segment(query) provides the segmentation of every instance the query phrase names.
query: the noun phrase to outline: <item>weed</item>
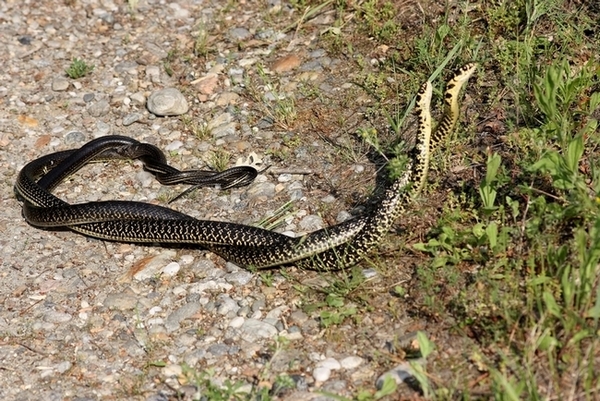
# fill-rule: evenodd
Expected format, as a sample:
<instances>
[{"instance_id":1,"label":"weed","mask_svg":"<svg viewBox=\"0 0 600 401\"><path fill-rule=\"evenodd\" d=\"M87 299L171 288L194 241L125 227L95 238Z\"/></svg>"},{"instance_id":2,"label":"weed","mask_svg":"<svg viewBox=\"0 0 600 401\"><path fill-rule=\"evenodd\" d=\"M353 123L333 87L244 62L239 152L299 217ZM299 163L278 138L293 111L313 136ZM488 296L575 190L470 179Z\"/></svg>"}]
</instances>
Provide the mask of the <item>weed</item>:
<instances>
[{"instance_id":1,"label":"weed","mask_svg":"<svg viewBox=\"0 0 600 401\"><path fill-rule=\"evenodd\" d=\"M78 58L74 58L69 66L65 71L68 76L73 79L78 79L83 77L87 75L93 71L94 65L87 64L84 60Z\"/></svg>"},{"instance_id":2,"label":"weed","mask_svg":"<svg viewBox=\"0 0 600 401\"><path fill-rule=\"evenodd\" d=\"M223 171L227 168L231 159L231 154L225 150L221 149L216 149L218 150L213 151L210 156L208 162L207 162L210 168L218 172Z\"/></svg>"}]
</instances>

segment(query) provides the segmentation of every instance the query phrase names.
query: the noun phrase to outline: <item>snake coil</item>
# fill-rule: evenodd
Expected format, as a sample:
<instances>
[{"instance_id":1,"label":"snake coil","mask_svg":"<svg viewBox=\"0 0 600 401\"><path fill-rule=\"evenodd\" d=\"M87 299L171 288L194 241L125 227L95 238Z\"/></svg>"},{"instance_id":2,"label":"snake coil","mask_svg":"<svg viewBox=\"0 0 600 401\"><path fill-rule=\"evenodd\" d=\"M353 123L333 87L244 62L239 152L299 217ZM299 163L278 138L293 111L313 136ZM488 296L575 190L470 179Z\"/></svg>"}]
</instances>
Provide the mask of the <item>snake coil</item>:
<instances>
[{"instance_id":1,"label":"snake coil","mask_svg":"<svg viewBox=\"0 0 600 401\"><path fill-rule=\"evenodd\" d=\"M91 202L71 205L50 193L55 187L86 164L95 160L118 159L140 159L144 164L144 168L153 173L162 184L184 183L196 186L218 183L224 187L247 185L256 177L256 170L242 167L215 174L197 170L180 171L168 165L164 155L158 148L123 136L105 136L87 143L79 149L59 152L44 156L29 163L21 170L15 184L15 193L23 203L23 215L29 224L42 228L65 227L88 236L109 240L142 243L163 243L196 244L214 252L223 258L245 267L259 269L291 264L318 269L336 269L356 263L371 249L378 244L415 194L421 190L427 178L430 156L455 127L459 114L458 98L461 89L475 71L476 64L467 64L458 71L448 83L444 98L445 106L441 122L433 132L430 110L432 91L431 82L424 83L417 94L416 107L419 118L417 142L408 164L406 172L389 185L372 213L295 238L256 227L226 222L200 220L165 207L140 202L126 201Z\"/></svg>"}]
</instances>

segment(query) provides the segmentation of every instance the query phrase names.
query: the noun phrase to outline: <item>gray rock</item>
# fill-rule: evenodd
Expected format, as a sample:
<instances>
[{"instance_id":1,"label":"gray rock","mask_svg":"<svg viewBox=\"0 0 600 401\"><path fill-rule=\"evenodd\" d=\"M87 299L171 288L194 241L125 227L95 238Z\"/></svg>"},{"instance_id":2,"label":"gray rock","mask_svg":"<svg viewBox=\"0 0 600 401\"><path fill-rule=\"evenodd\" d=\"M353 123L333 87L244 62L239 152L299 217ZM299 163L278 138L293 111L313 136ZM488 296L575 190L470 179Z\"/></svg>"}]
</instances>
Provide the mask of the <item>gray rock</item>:
<instances>
[{"instance_id":1,"label":"gray rock","mask_svg":"<svg viewBox=\"0 0 600 401\"><path fill-rule=\"evenodd\" d=\"M182 93L177 88L166 88L154 92L148 97L147 106L148 110L152 113L159 116L172 116L184 114L189 110L188 104Z\"/></svg>"},{"instance_id":2,"label":"gray rock","mask_svg":"<svg viewBox=\"0 0 600 401\"><path fill-rule=\"evenodd\" d=\"M241 334L242 339L249 342L255 342L258 340L266 338L272 338L276 336L278 332L276 328L272 325L255 319L247 319L240 328Z\"/></svg>"},{"instance_id":3,"label":"gray rock","mask_svg":"<svg viewBox=\"0 0 600 401\"><path fill-rule=\"evenodd\" d=\"M134 309L138 302L138 298L132 294L128 293L109 293L103 302L104 306L111 309L124 310L129 310Z\"/></svg>"},{"instance_id":4,"label":"gray rock","mask_svg":"<svg viewBox=\"0 0 600 401\"><path fill-rule=\"evenodd\" d=\"M207 349L207 351L215 356L222 356L228 354L230 347L225 344L211 344Z\"/></svg>"},{"instance_id":5,"label":"gray rock","mask_svg":"<svg viewBox=\"0 0 600 401\"><path fill-rule=\"evenodd\" d=\"M83 143L86 139L85 135L80 131L72 131L68 133L67 133L64 140L65 144L70 145Z\"/></svg>"},{"instance_id":6,"label":"gray rock","mask_svg":"<svg viewBox=\"0 0 600 401\"><path fill-rule=\"evenodd\" d=\"M102 100L97 102L90 105L87 110L90 115L94 117L101 117L107 114L110 110L110 106L108 101L106 100Z\"/></svg>"},{"instance_id":7,"label":"gray rock","mask_svg":"<svg viewBox=\"0 0 600 401\"><path fill-rule=\"evenodd\" d=\"M53 79L51 87L53 91L62 92L60 91L65 91L69 88L70 83L68 79L64 77L57 77Z\"/></svg>"},{"instance_id":8,"label":"gray rock","mask_svg":"<svg viewBox=\"0 0 600 401\"><path fill-rule=\"evenodd\" d=\"M301 229L307 232L310 232L318 230L324 227L324 223L322 218L317 215L307 215L298 223Z\"/></svg>"},{"instance_id":9,"label":"gray rock","mask_svg":"<svg viewBox=\"0 0 600 401\"><path fill-rule=\"evenodd\" d=\"M251 35L250 31L248 29L241 27L237 27L239 28L232 28L229 32L230 37L235 41L238 41L248 39Z\"/></svg>"},{"instance_id":10,"label":"gray rock","mask_svg":"<svg viewBox=\"0 0 600 401\"><path fill-rule=\"evenodd\" d=\"M111 128L108 124L107 124L99 120L96 124L96 129L93 136L98 137L110 134Z\"/></svg>"},{"instance_id":11,"label":"gray rock","mask_svg":"<svg viewBox=\"0 0 600 401\"><path fill-rule=\"evenodd\" d=\"M50 311L44 315L44 321L48 322L49 323L64 323L69 321L72 319L72 315L66 313L55 311Z\"/></svg>"},{"instance_id":12,"label":"gray rock","mask_svg":"<svg viewBox=\"0 0 600 401\"><path fill-rule=\"evenodd\" d=\"M362 364L364 360L361 357L357 356L350 356L341 360L340 363L341 367L348 370L356 368Z\"/></svg>"},{"instance_id":13,"label":"gray rock","mask_svg":"<svg viewBox=\"0 0 600 401\"><path fill-rule=\"evenodd\" d=\"M123 126L128 126L140 120L142 116L140 113L131 113L129 114L123 118Z\"/></svg>"},{"instance_id":14,"label":"gray rock","mask_svg":"<svg viewBox=\"0 0 600 401\"><path fill-rule=\"evenodd\" d=\"M219 295L216 304L217 308L217 312L222 315L229 315L234 316L239 309L240 308L237 304L232 298L227 295Z\"/></svg>"},{"instance_id":15,"label":"gray rock","mask_svg":"<svg viewBox=\"0 0 600 401\"><path fill-rule=\"evenodd\" d=\"M225 276L225 280L232 284L236 286L243 286L247 284L251 281L254 276L253 274L248 271L240 271L232 273L231 273Z\"/></svg>"},{"instance_id":16,"label":"gray rock","mask_svg":"<svg viewBox=\"0 0 600 401\"><path fill-rule=\"evenodd\" d=\"M197 313L201 309L202 305L196 302L192 302L183 305L176 310L168 316L165 322L165 326L168 332L172 332L179 329L181 322Z\"/></svg>"},{"instance_id":17,"label":"gray rock","mask_svg":"<svg viewBox=\"0 0 600 401\"><path fill-rule=\"evenodd\" d=\"M222 138L231 135L235 135L237 127L237 123L233 122L225 124L224 124L217 127L211 130L211 132L214 138Z\"/></svg>"},{"instance_id":18,"label":"gray rock","mask_svg":"<svg viewBox=\"0 0 600 401\"><path fill-rule=\"evenodd\" d=\"M93 93L87 93L83 95L83 101L86 103L88 103L94 100L95 96L95 94Z\"/></svg>"}]
</instances>

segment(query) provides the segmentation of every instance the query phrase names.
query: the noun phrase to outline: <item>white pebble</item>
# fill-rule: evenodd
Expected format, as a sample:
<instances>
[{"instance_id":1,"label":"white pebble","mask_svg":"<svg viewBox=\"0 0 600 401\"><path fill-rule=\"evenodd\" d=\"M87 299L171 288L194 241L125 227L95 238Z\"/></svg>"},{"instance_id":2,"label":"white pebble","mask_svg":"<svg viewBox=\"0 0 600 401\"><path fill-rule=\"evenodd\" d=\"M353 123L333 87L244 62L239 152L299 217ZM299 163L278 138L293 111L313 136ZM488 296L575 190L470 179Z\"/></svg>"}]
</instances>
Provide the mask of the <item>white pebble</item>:
<instances>
[{"instance_id":1,"label":"white pebble","mask_svg":"<svg viewBox=\"0 0 600 401\"><path fill-rule=\"evenodd\" d=\"M341 360L341 366L345 369L353 369L361 365L363 361L363 358L356 356L350 356Z\"/></svg>"},{"instance_id":2,"label":"white pebble","mask_svg":"<svg viewBox=\"0 0 600 401\"><path fill-rule=\"evenodd\" d=\"M162 269L163 274L167 275L168 276L175 276L178 272L180 270L180 266L179 263L175 262L171 262L166 266Z\"/></svg>"},{"instance_id":3,"label":"white pebble","mask_svg":"<svg viewBox=\"0 0 600 401\"><path fill-rule=\"evenodd\" d=\"M315 364L318 367L325 367L331 370L337 370L341 368L340 362L333 358L327 358Z\"/></svg>"},{"instance_id":4,"label":"white pebble","mask_svg":"<svg viewBox=\"0 0 600 401\"><path fill-rule=\"evenodd\" d=\"M237 316L230 321L229 326L233 328L240 328L243 324L245 320L243 317L239 316Z\"/></svg>"},{"instance_id":5,"label":"white pebble","mask_svg":"<svg viewBox=\"0 0 600 401\"><path fill-rule=\"evenodd\" d=\"M325 367L318 367L314 369L313 373L313 377L316 381L321 382L328 380L331 374L331 370L329 368Z\"/></svg>"}]
</instances>

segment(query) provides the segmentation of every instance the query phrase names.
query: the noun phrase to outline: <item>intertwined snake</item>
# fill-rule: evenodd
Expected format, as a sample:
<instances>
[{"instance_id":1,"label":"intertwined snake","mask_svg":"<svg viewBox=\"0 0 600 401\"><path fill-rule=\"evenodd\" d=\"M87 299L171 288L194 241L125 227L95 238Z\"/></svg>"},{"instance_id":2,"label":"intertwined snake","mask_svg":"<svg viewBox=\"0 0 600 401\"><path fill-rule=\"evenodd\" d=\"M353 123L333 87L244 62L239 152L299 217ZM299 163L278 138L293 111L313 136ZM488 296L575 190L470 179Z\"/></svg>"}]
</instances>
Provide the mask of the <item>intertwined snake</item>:
<instances>
[{"instance_id":1,"label":"intertwined snake","mask_svg":"<svg viewBox=\"0 0 600 401\"><path fill-rule=\"evenodd\" d=\"M161 243L196 244L216 253L225 259L245 267L259 269L291 264L318 269L335 269L354 264L379 242L415 195L422 189L427 176L430 157L433 150L442 143L455 126L459 115L458 97L461 89L475 71L476 64L468 64L460 69L448 83L444 99L445 104L442 120L432 133L430 109L432 90L430 81L423 84L417 95L416 108L419 118L419 126L416 144L409 160L406 172L390 184L379 202L371 213L295 238L257 227L225 222L200 220L165 207L140 202L122 201L93 202L71 205L50 193L57 185L90 161L110 159L137 159L164 184L185 183L196 185L217 182L226 187L245 185L253 180L256 173L244 168L229 170L214 178L196 170L180 171L166 164L165 157L158 148L124 136L107 136L91 141L79 149L53 153L30 162L20 171L15 187L15 193L23 203L23 215L31 225L43 228L65 227L88 236L110 240L143 243Z\"/></svg>"}]
</instances>

